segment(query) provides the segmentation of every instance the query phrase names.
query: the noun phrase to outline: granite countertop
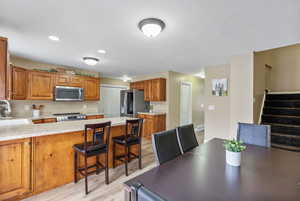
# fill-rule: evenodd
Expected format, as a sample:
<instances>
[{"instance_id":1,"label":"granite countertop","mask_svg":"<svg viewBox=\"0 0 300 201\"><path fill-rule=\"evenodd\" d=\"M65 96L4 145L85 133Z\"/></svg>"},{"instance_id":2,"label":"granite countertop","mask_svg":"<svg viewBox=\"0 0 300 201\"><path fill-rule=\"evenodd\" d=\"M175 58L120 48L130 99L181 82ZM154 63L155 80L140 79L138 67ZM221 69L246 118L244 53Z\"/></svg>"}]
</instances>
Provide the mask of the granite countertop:
<instances>
[{"instance_id":1,"label":"granite countertop","mask_svg":"<svg viewBox=\"0 0 300 201\"><path fill-rule=\"evenodd\" d=\"M152 115L163 115L167 113L165 112L138 112L138 114Z\"/></svg>"},{"instance_id":2,"label":"granite countertop","mask_svg":"<svg viewBox=\"0 0 300 201\"><path fill-rule=\"evenodd\" d=\"M5 126L1 126L0 129L0 141L11 140L26 138L40 136L58 134L62 133L79 131L84 130L84 125L87 124L101 123L104 122L111 121L112 125L112 126L125 125L126 119L131 119L133 118L123 117L116 117L112 118L104 118L100 119L84 120L68 121L52 123L38 124L27 124L23 125Z\"/></svg>"}]
</instances>

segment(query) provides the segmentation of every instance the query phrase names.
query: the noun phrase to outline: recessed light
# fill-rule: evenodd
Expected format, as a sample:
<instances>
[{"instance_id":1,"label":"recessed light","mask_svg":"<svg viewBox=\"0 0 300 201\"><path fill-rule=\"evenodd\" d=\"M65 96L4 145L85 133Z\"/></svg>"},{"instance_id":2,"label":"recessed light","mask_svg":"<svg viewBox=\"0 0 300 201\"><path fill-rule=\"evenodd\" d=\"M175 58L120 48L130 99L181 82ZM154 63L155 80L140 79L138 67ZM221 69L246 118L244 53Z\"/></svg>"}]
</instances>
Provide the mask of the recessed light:
<instances>
[{"instance_id":1,"label":"recessed light","mask_svg":"<svg viewBox=\"0 0 300 201\"><path fill-rule=\"evenodd\" d=\"M106 54L106 51L102 49L100 49L96 52L103 54Z\"/></svg>"},{"instance_id":2,"label":"recessed light","mask_svg":"<svg viewBox=\"0 0 300 201\"><path fill-rule=\"evenodd\" d=\"M131 81L133 79L127 76L128 75L123 75L122 78L123 81L126 82Z\"/></svg>"},{"instance_id":3,"label":"recessed light","mask_svg":"<svg viewBox=\"0 0 300 201\"><path fill-rule=\"evenodd\" d=\"M99 62L99 59L98 58L90 57L83 57L82 60L88 65L94 66L95 65Z\"/></svg>"},{"instance_id":4,"label":"recessed light","mask_svg":"<svg viewBox=\"0 0 300 201\"><path fill-rule=\"evenodd\" d=\"M155 37L165 28L165 24L162 20L155 18L148 18L139 22L138 26L141 31L148 37Z\"/></svg>"},{"instance_id":5,"label":"recessed light","mask_svg":"<svg viewBox=\"0 0 300 201\"><path fill-rule=\"evenodd\" d=\"M60 40L59 37L52 35L48 36L49 39L53 41L59 41Z\"/></svg>"}]
</instances>

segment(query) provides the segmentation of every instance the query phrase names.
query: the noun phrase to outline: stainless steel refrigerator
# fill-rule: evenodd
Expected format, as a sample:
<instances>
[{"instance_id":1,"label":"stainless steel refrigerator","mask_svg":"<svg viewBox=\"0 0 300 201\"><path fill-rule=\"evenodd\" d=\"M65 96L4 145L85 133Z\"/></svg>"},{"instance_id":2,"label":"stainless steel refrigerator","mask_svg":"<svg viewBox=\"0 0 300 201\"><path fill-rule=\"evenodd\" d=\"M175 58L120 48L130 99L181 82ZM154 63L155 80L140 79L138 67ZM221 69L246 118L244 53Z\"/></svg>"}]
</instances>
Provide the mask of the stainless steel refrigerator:
<instances>
[{"instance_id":1,"label":"stainless steel refrigerator","mask_svg":"<svg viewBox=\"0 0 300 201\"><path fill-rule=\"evenodd\" d=\"M133 89L134 90L121 90L120 93L120 112L121 116L135 117L136 116L138 112L148 112L150 107L150 102L144 101L144 92L142 91L137 90Z\"/></svg>"}]
</instances>

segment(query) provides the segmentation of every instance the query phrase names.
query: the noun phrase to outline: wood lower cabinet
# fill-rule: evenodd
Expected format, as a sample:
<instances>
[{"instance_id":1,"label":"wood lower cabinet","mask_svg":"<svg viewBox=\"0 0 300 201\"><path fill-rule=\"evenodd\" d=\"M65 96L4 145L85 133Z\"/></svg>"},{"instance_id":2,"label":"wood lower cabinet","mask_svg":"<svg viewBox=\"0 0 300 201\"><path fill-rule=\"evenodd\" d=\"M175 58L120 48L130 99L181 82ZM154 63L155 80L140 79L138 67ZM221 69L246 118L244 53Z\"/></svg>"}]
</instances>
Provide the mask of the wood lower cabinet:
<instances>
[{"instance_id":1,"label":"wood lower cabinet","mask_svg":"<svg viewBox=\"0 0 300 201\"><path fill-rule=\"evenodd\" d=\"M86 118L86 119L90 120L88 119L99 119L104 118L104 115L87 115Z\"/></svg>"},{"instance_id":2,"label":"wood lower cabinet","mask_svg":"<svg viewBox=\"0 0 300 201\"><path fill-rule=\"evenodd\" d=\"M27 71L26 69L14 66L12 69L12 99L17 100L25 100L27 96Z\"/></svg>"},{"instance_id":3,"label":"wood lower cabinet","mask_svg":"<svg viewBox=\"0 0 300 201\"><path fill-rule=\"evenodd\" d=\"M91 100L89 101L96 100L100 100L100 82L99 78L87 77L84 80L84 94L85 100Z\"/></svg>"},{"instance_id":4,"label":"wood lower cabinet","mask_svg":"<svg viewBox=\"0 0 300 201\"><path fill-rule=\"evenodd\" d=\"M28 92L27 99L32 100L53 100L54 78L54 77L53 73L42 72L36 71L28 71Z\"/></svg>"},{"instance_id":5,"label":"wood lower cabinet","mask_svg":"<svg viewBox=\"0 0 300 201\"><path fill-rule=\"evenodd\" d=\"M40 119L32 120L33 124L37 124L48 123L53 123L57 122L57 119L55 118L48 118L44 119Z\"/></svg>"},{"instance_id":6,"label":"wood lower cabinet","mask_svg":"<svg viewBox=\"0 0 300 201\"><path fill-rule=\"evenodd\" d=\"M143 127L142 136L147 138L151 138L152 134L154 134L154 133L166 130L166 115L164 114L151 115L149 114L138 114L138 117L144 119Z\"/></svg>"},{"instance_id":7,"label":"wood lower cabinet","mask_svg":"<svg viewBox=\"0 0 300 201\"><path fill-rule=\"evenodd\" d=\"M21 197L25 196L31 192L31 138L26 138L28 139L15 140L0 142L0 200L4 200L16 197Z\"/></svg>"}]
</instances>

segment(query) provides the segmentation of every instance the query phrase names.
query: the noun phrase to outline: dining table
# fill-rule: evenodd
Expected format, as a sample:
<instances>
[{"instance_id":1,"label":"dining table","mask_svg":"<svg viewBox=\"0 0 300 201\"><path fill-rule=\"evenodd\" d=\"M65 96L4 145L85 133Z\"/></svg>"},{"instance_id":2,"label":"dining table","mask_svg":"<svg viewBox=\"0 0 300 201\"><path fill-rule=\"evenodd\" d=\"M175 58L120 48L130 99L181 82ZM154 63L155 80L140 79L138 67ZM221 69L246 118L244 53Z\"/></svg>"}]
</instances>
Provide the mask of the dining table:
<instances>
[{"instance_id":1,"label":"dining table","mask_svg":"<svg viewBox=\"0 0 300 201\"><path fill-rule=\"evenodd\" d=\"M136 183L140 183L146 188L168 201L300 201L300 153L269 147L263 147L247 144L246 150L242 152L241 166L237 167L226 164L226 155L223 139L215 138L174 159L156 167L136 177L129 180L124 183L125 197L125 201L132 201L133 188L130 187Z\"/></svg>"}]
</instances>

